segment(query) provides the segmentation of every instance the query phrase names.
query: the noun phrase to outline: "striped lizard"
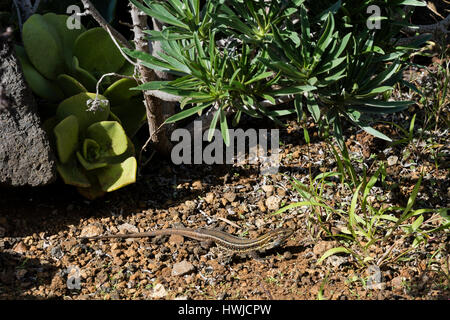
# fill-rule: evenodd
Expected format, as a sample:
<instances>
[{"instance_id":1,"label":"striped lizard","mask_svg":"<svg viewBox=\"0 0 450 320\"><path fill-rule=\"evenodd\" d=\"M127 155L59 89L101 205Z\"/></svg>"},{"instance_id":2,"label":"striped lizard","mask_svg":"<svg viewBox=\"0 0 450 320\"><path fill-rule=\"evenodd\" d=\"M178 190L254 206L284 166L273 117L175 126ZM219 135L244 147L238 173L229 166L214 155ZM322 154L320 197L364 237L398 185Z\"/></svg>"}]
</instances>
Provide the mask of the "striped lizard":
<instances>
[{"instance_id":1,"label":"striped lizard","mask_svg":"<svg viewBox=\"0 0 450 320\"><path fill-rule=\"evenodd\" d=\"M257 251L265 251L280 246L292 235L294 231L293 229L283 228L272 230L254 239L249 239L237 237L222 231L211 229L200 229L178 228L169 228L165 229L155 230L139 233L121 234L86 237L81 237L80 239L96 240L97 239L126 238L136 238L157 236L166 235L178 235L201 241L211 241L215 243L217 247L227 252L239 254L249 254L253 257L257 257Z\"/></svg>"}]
</instances>

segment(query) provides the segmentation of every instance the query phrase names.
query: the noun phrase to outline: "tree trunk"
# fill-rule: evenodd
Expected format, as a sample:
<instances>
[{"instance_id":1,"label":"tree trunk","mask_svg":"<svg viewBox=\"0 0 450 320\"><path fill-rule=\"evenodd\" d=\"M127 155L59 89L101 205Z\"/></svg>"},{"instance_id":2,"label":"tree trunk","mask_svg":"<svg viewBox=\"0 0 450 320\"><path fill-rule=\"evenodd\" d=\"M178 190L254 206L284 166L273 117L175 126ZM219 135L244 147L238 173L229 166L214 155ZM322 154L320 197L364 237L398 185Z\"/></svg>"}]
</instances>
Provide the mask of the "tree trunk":
<instances>
[{"instance_id":1,"label":"tree trunk","mask_svg":"<svg viewBox=\"0 0 450 320\"><path fill-rule=\"evenodd\" d=\"M161 155L169 156L172 146L169 135L170 133L170 127L167 125L163 125L165 119L174 114L175 102L168 102L157 98L153 96L148 92L144 91L144 102L146 106L147 114L147 119L149 127L150 141L153 148ZM131 3L131 15L133 24L134 40L137 51L148 52L155 55L162 50L158 42L152 43L150 47L143 30L147 28L147 16ZM158 72L158 73L140 64L138 68L140 81L143 83L160 80L170 80L168 73ZM153 24L157 31L160 26L159 22L154 21Z\"/></svg>"}]
</instances>

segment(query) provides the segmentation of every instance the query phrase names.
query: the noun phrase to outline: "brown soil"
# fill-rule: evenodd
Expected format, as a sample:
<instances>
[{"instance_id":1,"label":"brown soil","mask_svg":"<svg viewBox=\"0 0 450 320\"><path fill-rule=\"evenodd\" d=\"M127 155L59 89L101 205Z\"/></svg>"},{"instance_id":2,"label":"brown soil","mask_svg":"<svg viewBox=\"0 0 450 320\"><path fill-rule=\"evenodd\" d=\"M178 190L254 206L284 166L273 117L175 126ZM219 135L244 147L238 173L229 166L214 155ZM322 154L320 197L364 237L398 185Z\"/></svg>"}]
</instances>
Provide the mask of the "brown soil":
<instances>
[{"instance_id":1,"label":"brown soil","mask_svg":"<svg viewBox=\"0 0 450 320\"><path fill-rule=\"evenodd\" d=\"M313 124L309 129L313 141L309 148L303 143L302 130L294 122L285 130L281 131L282 164L279 175L261 176L255 166L175 166L162 159L154 158L136 184L92 202L83 199L71 187L60 184L40 189L3 190L0 202L0 298L57 299L301 299L449 299L449 255L448 232L438 233L403 258L381 266L381 278L375 286L368 286L370 268L361 266L350 255L335 255L318 264L318 260L326 250L340 245L324 233L311 217L314 212L309 208L289 210L277 215L273 214L280 206L302 200L289 181L290 176L307 183L310 169L313 177L322 172L336 171L336 163L324 144L317 139L317 131ZM361 165L371 166L370 154L384 154L384 159L396 155L400 161L387 167L389 181L400 184L381 205L404 205L422 169L427 172L415 207L448 207L449 184L445 164L436 169L428 154L410 152L417 166L407 166L406 148L399 146L387 149L386 144L362 132L354 131L348 138L350 151L366 159ZM230 233L253 237L275 227L284 226L297 229L284 246L266 253L264 262L244 257L234 257L228 265L217 259L214 248L204 248L195 241L178 237L147 238L131 240L108 240L81 242L76 238L81 235L141 231L181 225L192 227L222 228ZM325 190L324 197L328 197L330 205L349 200L351 195L335 185ZM384 255L387 247L375 245L370 253L375 259ZM412 239L396 244L393 252L399 253L410 247ZM380 125L378 129L392 136L396 134L390 127ZM340 219L332 218L326 222L335 228L339 228Z\"/></svg>"},{"instance_id":2,"label":"brown soil","mask_svg":"<svg viewBox=\"0 0 450 320\"><path fill-rule=\"evenodd\" d=\"M303 136L303 129L293 122L280 133L282 164L278 174L263 177L256 166L206 165L177 166L163 159L154 158L142 172L137 183L94 201L86 201L71 187L61 183L40 189L0 189L0 299L281 299L450 299L450 246L448 229L431 233L425 241L413 248L414 237L406 237L399 228L386 243L374 243L365 254L370 259L364 264L358 263L352 255L336 254L319 263L320 257L329 249L344 245L324 230L331 230L334 236L341 234L345 228L345 216L326 215L309 207L300 207L274 215L275 210L289 204L304 200L292 186L290 178L296 178L309 186L309 178L325 172L337 171L336 161L325 143L318 138L318 128L313 124L307 124L312 144L306 145ZM371 175L376 169L376 161L383 160L386 166L386 187L377 182L370 203L374 208L406 206L409 197L422 172L424 176L414 208L448 208L450 196L448 128L441 128L409 143L392 146L361 131L350 128L345 131L351 154L359 175L365 167ZM284 226L297 230L284 246L265 253L263 262L246 257L235 257L227 264L218 259L216 249L204 247L196 241L174 236L128 240L107 240L83 242L76 238L81 235L142 231L181 225L192 228L222 228L228 232L246 237L255 237L275 227ZM322 196L330 207L339 208L350 203L353 192L341 187L339 181L331 179L332 183L324 188ZM407 129L414 113L425 114L417 108L385 118ZM402 138L402 133L387 123L380 123L375 127L395 140ZM426 224L438 227L442 221L437 214L424 213ZM373 280L374 261L382 261L378 280ZM251 121L251 127L269 128L273 123ZM426 77L418 80L421 87L425 86L427 72L422 72ZM360 250L355 244L351 249Z\"/></svg>"}]
</instances>

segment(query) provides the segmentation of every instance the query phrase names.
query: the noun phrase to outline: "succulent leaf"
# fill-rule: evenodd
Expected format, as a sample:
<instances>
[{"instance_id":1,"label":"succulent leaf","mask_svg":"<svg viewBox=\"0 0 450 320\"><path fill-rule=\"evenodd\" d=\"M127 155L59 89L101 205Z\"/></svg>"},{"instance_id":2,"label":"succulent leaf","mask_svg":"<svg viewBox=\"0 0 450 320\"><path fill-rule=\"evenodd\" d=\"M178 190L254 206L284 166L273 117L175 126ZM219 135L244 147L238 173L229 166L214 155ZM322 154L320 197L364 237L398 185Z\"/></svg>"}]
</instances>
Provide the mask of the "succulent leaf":
<instances>
[{"instance_id":1,"label":"succulent leaf","mask_svg":"<svg viewBox=\"0 0 450 320\"><path fill-rule=\"evenodd\" d=\"M108 33L101 27L88 30L78 37L75 43L74 54L78 59L81 67L87 70L95 75L100 74L104 74L110 72L115 72L121 68L125 61L125 59L122 55L119 50L111 39Z\"/></svg>"},{"instance_id":2,"label":"succulent leaf","mask_svg":"<svg viewBox=\"0 0 450 320\"><path fill-rule=\"evenodd\" d=\"M128 140L124 130L120 124L114 121L100 121L89 126L86 131L86 137L96 141L100 147L100 156L102 157L117 156L123 154L127 149Z\"/></svg>"},{"instance_id":3,"label":"succulent leaf","mask_svg":"<svg viewBox=\"0 0 450 320\"><path fill-rule=\"evenodd\" d=\"M65 164L59 163L57 165L57 171L61 176L65 184L73 185L79 187L88 188L92 186L90 182L82 170L76 165L75 160Z\"/></svg>"},{"instance_id":4,"label":"succulent leaf","mask_svg":"<svg viewBox=\"0 0 450 320\"><path fill-rule=\"evenodd\" d=\"M23 25L22 35L23 43L30 61L35 68L45 77L50 80L55 80L59 74L64 73L65 67L63 48L63 44L56 30L53 25L49 24L43 16L38 14L33 14Z\"/></svg>"},{"instance_id":5,"label":"succulent leaf","mask_svg":"<svg viewBox=\"0 0 450 320\"><path fill-rule=\"evenodd\" d=\"M55 126L53 130L56 138L56 143L59 160L64 164L68 162L74 153L78 145L78 139L79 130L78 121L76 117L71 115L64 119Z\"/></svg>"},{"instance_id":6,"label":"succulent leaf","mask_svg":"<svg viewBox=\"0 0 450 320\"><path fill-rule=\"evenodd\" d=\"M93 100L96 98L96 94L92 93L80 93L76 95L62 101L57 108L56 115L59 119L63 119L70 115L74 115L78 120L80 132L84 132L89 126L97 122L106 120L109 116L110 110L109 105L103 105L95 111L88 111L88 100ZM97 99L103 100L107 100L104 96L98 95Z\"/></svg>"},{"instance_id":7,"label":"succulent leaf","mask_svg":"<svg viewBox=\"0 0 450 320\"><path fill-rule=\"evenodd\" d=\"M111 110L115 115L121 119L121 123L128 136L133 137L136 133L146 121L146 110L144 105L142 102L142 95L139 91L131 90L129 89L136 86L136 81L128 78L124 78L115 82L105 90L104 95L109 99L111 106Z\"/></svg>"},{"instance_id":8,"label":"succulent leaf","mask_svg":"<svg viewBox=\"0 0 450 320\"><path fill-rule=\"evenodd\" d=\"M65 74L62 74L57 77L58 84L64 93L65 97L70 97L75 95L79 93L86 92L88 91L78 80L69 75Z\"/></svg>"},{"instance_id":9,"label":"succulent leaf","mask_svg":"<svg viewBox=\"0 0 450 320\"><path fill-rule=\"evenodd\" d=\"M88 171L104 167L108 165L106 162L90 162L87 160L77 151L76 154L78 161L80 162L84 169L88 170Z\"/></svg>"},{"instance_id":10,"label":"succulent leaf","mask_svg":"<svg viewBox=\"0 0 450 320\"><path fill-rule=\"evenodd\" d=\"M121 163L110 165L104 168L99 169L97 175L100 184L102 189L107 192L110 192L118 189L135 182L136 178L137 162L134 157L130 157Z\"/></svg>"},{"instance_id":11,"label":"succulent leaf","mask_svg":"<svg viewBox=\"0 0 450 320\"><path fill-rule=\"evenodd\" d=\"M80 35L87 30L81 24L81 28L77 29L78 28L70 29L67 26L67 19L69 19L69 15L59 15L52 13L47 13L43 15L44 20L56 30L61 41L63 49L64 62L69 70L72 65L73 51L74 45L76 40Z\"/></svg>"},{"instance_id":12,"label":"succulent leaf","mask_svg":"<svg viewBox=\"0 0 450 320\"><path fill-rule=\"evenodd\" d=\"M15 46L15 50L20 61L25 78L29 86L34 93L40 97L50 101L56 102L64 99L64 95L60 88L53 82L49 80L36 70L29 60L24 48L20 46Z\"/></svg>"}]
</instances>

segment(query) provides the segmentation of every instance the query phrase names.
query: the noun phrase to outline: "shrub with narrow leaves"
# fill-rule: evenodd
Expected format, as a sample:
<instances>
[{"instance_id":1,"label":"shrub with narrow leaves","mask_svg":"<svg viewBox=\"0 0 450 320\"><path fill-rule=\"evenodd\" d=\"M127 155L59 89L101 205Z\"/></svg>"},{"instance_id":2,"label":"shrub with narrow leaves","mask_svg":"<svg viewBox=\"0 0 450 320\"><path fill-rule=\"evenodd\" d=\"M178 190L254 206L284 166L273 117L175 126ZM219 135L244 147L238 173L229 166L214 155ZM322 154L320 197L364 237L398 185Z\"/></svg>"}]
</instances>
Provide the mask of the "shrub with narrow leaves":
<instances>
[{"instance_id":1,"label":"shrub with narrow leaves","mask_svg":"<svg viewBox=\"0 0 450 320\"><path fill-rule=\"evenodd\" d=\"M125 50L130 56L140 59L142 64L150 68L170 72L178 77L172 81L154 81L138 86L137 90L157 90L180 96L182 111L165 121L172 122L206 111L214 113L210 128L214 129L219 123L224 140L228 142L228 131L227 114L234 113L233 123L238 123L243 113L256 117L265 116L281 124L279 117L293 113L301 120L307 110L326 132L332 132L343 147L343 119L382 139L391 140L369 125L373 114L384 114L404 110L412 101L388 101L389 96L395 84L402 83L414 89L413 84L405 83L401 78L402 70L406 67L408 54L421 44L417 42L407 47L394 44L401 28L407 25L407 15L402 9L404 5L417 6L426 4L420 1L400 1L372 0L358 1L359 7L351 1L315 1L297 0L253 1L247 0L207 1L202 8L198 0L143 1L130 0L143 12L167 25L162 31L148 30L150 40L160 40L163 51L158 57L134 50ZM383 10L378 18L383 28L369 30L366 23L370 16L366 11L369 5L377 5ZM287 108L272 108L280 101L291 101Z\"/></svg>"}]
</instances>

